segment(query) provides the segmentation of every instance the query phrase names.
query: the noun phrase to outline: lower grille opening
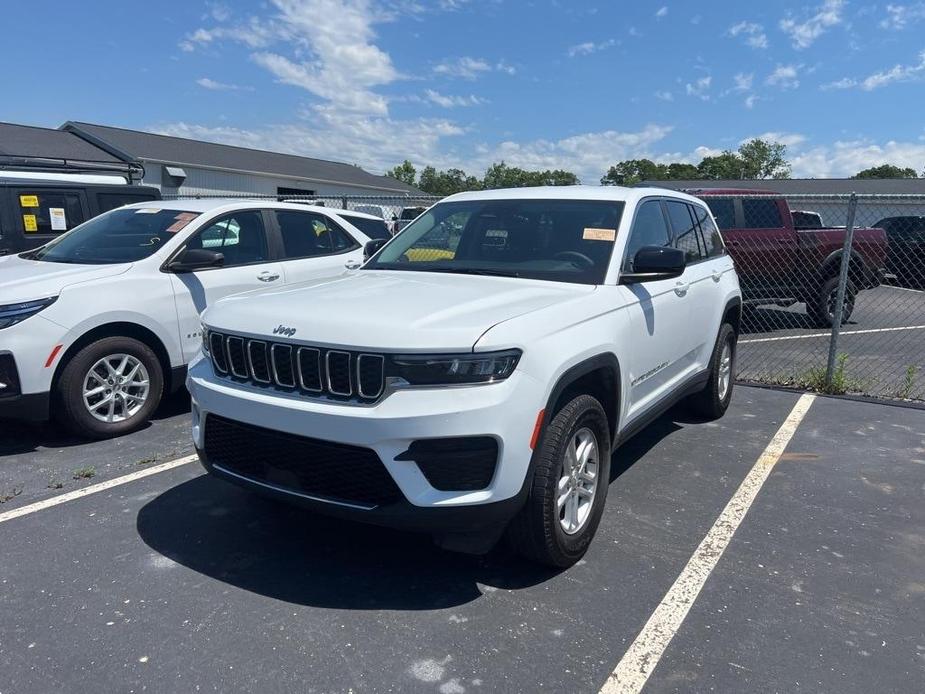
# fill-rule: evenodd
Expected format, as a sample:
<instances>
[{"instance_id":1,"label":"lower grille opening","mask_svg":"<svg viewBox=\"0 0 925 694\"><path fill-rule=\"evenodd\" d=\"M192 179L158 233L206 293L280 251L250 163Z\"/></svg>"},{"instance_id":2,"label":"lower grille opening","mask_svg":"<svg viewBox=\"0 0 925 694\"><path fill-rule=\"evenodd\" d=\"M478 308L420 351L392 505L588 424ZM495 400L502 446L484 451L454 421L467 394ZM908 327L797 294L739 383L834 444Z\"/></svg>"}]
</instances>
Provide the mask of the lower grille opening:
<instances>
[{"instance_id":1,"label":"lower grille opening","mask_svg":"<svg viewBox=\"0 0 925 694\"><path fill-rule=\"evenodd\" d=\"M19 395L21 391L18 373L12 354L4 354L0 356L0 397Z\"/></svg>"},{"instance_id":2,"label":"lower grille opening","mask_svg":"<svg viewBox=\"0 0 925 694\"><path fill-rule=\"evenodd\" d=\"M415 462L431 486L440 491L472 491L486 489L492 481L497 463L498 453L497 441L491 437L460 437L454 438L420 440L414 441L408 450L397 456L395 460L410 460Z\"/></svg>"},{"instance_id":3,"label":"lower grille opening","mask_svg":"<svg viewBox=\"0 0 925 694\"><path fill-rule=\"evenodd\" d=\"M296 493L366 507L384 506L403 500L403 495L375 452L371 449L335 443L273 431L210 414L206 418L204 452L209 462L237 475Z\"/></svg>"}]
</instances>

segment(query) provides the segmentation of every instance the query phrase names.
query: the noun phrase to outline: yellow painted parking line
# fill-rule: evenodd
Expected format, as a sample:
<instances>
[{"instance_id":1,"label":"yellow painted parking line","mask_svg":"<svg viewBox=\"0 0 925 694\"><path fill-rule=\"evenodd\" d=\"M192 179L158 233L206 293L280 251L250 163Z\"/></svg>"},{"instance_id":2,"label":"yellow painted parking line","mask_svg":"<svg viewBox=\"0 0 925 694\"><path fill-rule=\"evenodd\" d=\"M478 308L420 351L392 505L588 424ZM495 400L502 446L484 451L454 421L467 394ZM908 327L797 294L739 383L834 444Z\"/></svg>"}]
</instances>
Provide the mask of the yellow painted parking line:
<instances>
[{"instance_id":1,"label":"yellow painted parking line","mask_svg":"<svg viewBox=\"0 0 925 694\"><path fill-rule=\"evenodd\" d=\"M20 507L0 514L0 523L41 511L64 503L91 495L188 464L197 460L197 455L193 454L188 456L140 470L126 475L92 485L47 499Z\"/></svg>"},{"instance_id":2,"label":"yellow painted parking line","mask_svg":"<svg viewBox=\"0 0 925 694\"><path fill-rule=\"evenodd\" d=\"M730 500L643 628L601 688L601 694L638 694L643 688L676 633L682 624L708 578L718 562L771 471L781 456L815 399L813 394L803 394L789 415Z\"/></svg>"}]
</instances>

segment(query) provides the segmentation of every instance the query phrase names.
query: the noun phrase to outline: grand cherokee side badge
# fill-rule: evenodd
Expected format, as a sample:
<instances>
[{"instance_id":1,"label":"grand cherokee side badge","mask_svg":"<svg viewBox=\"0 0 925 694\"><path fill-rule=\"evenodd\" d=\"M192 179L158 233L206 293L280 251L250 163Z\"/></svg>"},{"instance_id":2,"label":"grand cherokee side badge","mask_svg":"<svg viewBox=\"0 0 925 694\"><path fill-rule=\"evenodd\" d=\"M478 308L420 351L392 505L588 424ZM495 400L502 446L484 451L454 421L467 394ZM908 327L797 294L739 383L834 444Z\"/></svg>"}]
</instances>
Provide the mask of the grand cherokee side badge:
<instances>
[{"instance_id":1,"label":"grand cherokee side badge","mask_svg":"<svg viewBox=\"0 0 925 694\"><path fill-rule=\"evenodd\" d=\"M286 336L287 337L291 337L296 333L296 329L288 327L280 325L273 330L273 334Z\"/></svg>"}]
</instances>

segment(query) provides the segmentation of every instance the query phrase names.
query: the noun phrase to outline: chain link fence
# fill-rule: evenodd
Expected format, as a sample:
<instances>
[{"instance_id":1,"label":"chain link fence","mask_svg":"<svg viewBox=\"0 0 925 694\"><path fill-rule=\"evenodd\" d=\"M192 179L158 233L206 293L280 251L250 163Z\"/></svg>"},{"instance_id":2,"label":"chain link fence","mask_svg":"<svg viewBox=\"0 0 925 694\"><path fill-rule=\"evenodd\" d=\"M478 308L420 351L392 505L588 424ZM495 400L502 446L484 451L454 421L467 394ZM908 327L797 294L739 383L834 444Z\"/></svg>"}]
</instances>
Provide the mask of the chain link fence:
<instances>
[{"instance_id":1,"label":"chain link fence","mask_svg":"<svg viewBox=\"0 0 925 694\"><path fill-rule=\"evenodd\" d=\"M738 350L737 376L741 381L804 388L832 393L854 393L895 400L925 401L925 196L894 195L782 195L704 190L687 191L702 198L714 213L730 254L735 261L746 305ZM372 214L384 219L394 234L440 198L429 196L243 196L239 198L299 202Z\"/></svg>"},{"instance_id":2,"label":"chain link fence","mask_svg":"<svg viewBox=\"0 0 925 694\"><path fill-rule=\"evenodd\" d=\"M712 208L739 275L746 307L739 345L737 373L739 380L811 389L831 393L853 393L896 400L925 401L925 196L829 196L713 193L692 190Z\"/></svg>"}]
</instances>

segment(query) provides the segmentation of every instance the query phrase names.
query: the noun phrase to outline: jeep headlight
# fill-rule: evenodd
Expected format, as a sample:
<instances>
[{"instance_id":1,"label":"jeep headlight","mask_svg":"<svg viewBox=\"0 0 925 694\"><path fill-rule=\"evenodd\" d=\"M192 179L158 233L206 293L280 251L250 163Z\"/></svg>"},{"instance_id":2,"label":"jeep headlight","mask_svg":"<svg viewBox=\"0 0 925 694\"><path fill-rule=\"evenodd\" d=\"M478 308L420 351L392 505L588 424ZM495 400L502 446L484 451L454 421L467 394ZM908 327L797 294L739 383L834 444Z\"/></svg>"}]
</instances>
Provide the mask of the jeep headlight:
<instances>
[{"instance_id":1,"label":"jeep headlight","mask_svg":"<svg viewBox=\"0 0 925 694\"><path fill-rule=\"evenodd\" d=\"M34 315L47 307L56 301L57 297L50 297L48 298L11 304L0 305L0 329L6 328L16 324Z\"/></svg>"},{"instance_id":2,"label":"jeep headlight","mask_svg":"<svg viewBox=\"0 0 925 694\"><path fill-rule=\"evenodd\" d=\"M394 355L391 359L390 375L404 379L409 385L443 385L489 383L505 380L512 374L522 354L520 350L513 349L501 351L478 353L448 354Z\"/></svg>"}]
</instances>

